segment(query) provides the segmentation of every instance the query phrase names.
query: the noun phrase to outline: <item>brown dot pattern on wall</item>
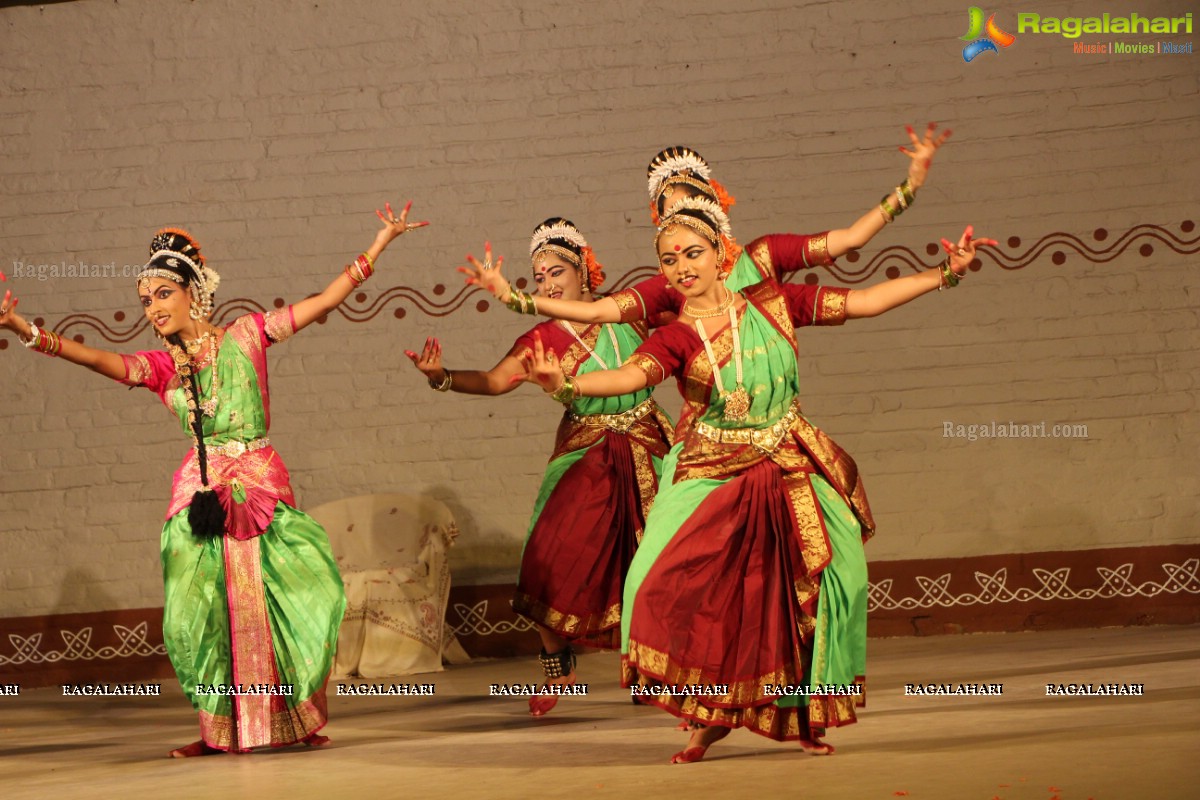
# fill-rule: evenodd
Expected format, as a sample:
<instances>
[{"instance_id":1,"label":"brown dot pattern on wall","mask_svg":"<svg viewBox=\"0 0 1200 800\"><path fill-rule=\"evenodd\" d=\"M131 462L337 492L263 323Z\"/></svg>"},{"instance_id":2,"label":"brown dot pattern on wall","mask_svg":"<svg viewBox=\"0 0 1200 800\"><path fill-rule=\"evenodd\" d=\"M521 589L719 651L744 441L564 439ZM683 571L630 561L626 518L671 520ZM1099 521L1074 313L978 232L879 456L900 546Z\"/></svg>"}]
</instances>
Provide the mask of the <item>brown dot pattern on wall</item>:
<instances>
[{"instance_id":1,"label":"brown dot pattern on wall","mask_svg":"<svg viewBox=\"0 0 1200 800\"><path fill-rule=\"evenodd\" d=\"M1154 255L1156 244L1178 255L1200 254L1200 236L1186 236L1196 230L1194 220L1186 220L1175 225L1136 224L1119 234L1103 227L1092 230L1091 241L1109 244L1092 247L1076 234L1061 232L1047 233L1022 251L1022 237L1010 236L1003 246L982 248L969 268L978 272L988 260L1005 271L1021 270L1041 260L1062 266L1071 255L1091 263L1108 263L1134 249L1143 259ZM334 311L351 322L367 323L391 308L394 319L406 319L410 309L426 317L447 317L463 309L471 301L479 314L491 309L490 295L477 287L465 286L449 297L447 285L437 283L428 295L412 286L388 287L373 298L363 291ZM907 272L919 272L941 264L939 245L931 243L924 246L928 260L906 246L887 246L866 259L853 250L833 265L784 276L784 281L799 280L811 285L821 282L823 274L843 285L864 284L881 273L891 280ZM130 342L148 330L149 323L141 314L127 327L110 325L96 315L72 313L52 328L59 334L83 342L83 332L72 333L76 328L94 333L98 339L115 344ZM212 321L221 326L246 313L266 311L264 307L247 298L234 298L219 305ZM633 269L616 279L608 291L615 292L658 274L657 267L645 266ZM118 324L125 321L125 311L116 311L112 317ZM283 308L287 301L278 297L271 302L275 308ZM526 278L516 279L518 289L528 285ZM32 320L38 327L46 327L43 317ZM8 346L0 339L0 348ZM325 324L327 316L317 321Z\"/></svg>"}]
</instances>

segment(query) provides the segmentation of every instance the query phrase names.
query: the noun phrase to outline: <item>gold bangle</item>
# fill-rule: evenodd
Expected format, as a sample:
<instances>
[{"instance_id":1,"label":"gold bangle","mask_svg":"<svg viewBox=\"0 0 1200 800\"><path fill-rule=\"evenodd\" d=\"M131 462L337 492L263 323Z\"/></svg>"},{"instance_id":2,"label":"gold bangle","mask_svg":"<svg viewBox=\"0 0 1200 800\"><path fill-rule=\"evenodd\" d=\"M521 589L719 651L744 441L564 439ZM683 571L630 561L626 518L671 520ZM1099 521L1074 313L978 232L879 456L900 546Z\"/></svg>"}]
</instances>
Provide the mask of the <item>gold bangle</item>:
<instances>
[{"instance_id":1,"label":"gold bangle","mask_svg":"<svg viewBox=\"0 0 1200 800\"><path fill-rule=\"evenodd\" d=\"M449 370L444 370L444 377L442 381L435 383L432 378L428 380L429 386L433 389L440 392L445 392L450 390L453 384L452 372Z\"/></svg>"},{"instance_id":2,"label":"gold bangle","mask_svg":"<svg viewBox=\"0 0 1200 800\"><path fill-rule=\"evenodd\" d=\"M536 305L532 296L515 288L510 285L509 292L509 297L505 305L510 309L520 314L537 315Z\"/></svg>"},{"instance_id":3,"label":"gold bangle","mask_svg":"<svg viewBox=\"0 0 1200 800\"><path fill-rule=\"evenodd\" d=\"M953 288L957 286L961 279L953 270L951 264L951 258L948 256L941 266L941 274L945 281L947 288Z\"/></svg>"},{"instance_id":4,"label":"gold bangle","mask_svg":"<svg viewBox=\"0 0 1200 800\"><path fill-rule=\"evenodd\" d=\"M564 375L564 380L558 389L550 394L551 398L565 405L570 405L578 395L577 387L573 377L568 375Z\"/></svg>"},{"instance_id":5,"label":"gold bangle","mask_svg":"<svg viewBox=\"0 0 1200 800\"><path fill-rule=\"evenodd\" d=\"M885 224L893 222L898 213L890 204L890 194L884 196L881 200L879 206L879 210L885 221Z\"/></svg>"}]
</instances>

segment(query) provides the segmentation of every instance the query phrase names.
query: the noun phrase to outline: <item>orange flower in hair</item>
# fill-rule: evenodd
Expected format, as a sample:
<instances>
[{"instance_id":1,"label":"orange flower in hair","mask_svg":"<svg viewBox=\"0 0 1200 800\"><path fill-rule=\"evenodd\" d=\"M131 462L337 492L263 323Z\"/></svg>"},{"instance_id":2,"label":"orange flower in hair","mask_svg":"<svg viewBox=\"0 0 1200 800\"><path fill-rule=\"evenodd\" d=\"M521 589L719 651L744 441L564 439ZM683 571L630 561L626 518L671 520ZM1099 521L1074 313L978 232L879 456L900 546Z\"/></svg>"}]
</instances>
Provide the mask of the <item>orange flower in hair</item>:
<instances>
[{"instance_id":1,"label":"orange flower in hair","mask_svg":"<svg viewBox=\"0 0 1200 800\"><path fill-rule=\"evenodd\" d=\"M725 254L725 259L719 266L720 272L722 276L728 276L742 252L742 248L738 245L733 237L722 234L720 237Z\"/></svg>"},{"instance_id":2,"label":"orange flower in hair","mask_svg":"<svg viewBox=\"0 0 1200 800\"><path fill-rule=\"evenodd\" d=\"M732 206L736 204L735 198L727 192L723 185L715 180L710 180L709 182L723 211L727 213Z\"/></svg>"},{"instance_id":3,"label":"orange flower in hair","mask_svg":"<svg viewBox=\"0 0 1200 800\"><path fill-rule=\"evenodd\" d=\"M591 291L594 292L602 285L606 277L602 265L598 263L590 246L585 246L581 248L581 254L583 257L583 265L586 271L586 277L587 283Z\"/></svg>"},{"instance_id":4,"label":"orange flower in hair","mask_svg":"<svg viewBox=\"0 0 1200 800\"><path fill-rule=\"evenodd\" d=\"M152 254L156 249L171 249L184 254L203 267L207 263L200 251L200 245L190 233L180 228L166 227L157 231L152 241L151 250ZM163 243L169 242L169 236L176 236L185 240L190 248L180 246L176 243L166 248L162 248Z\"/></svg>"}]
</instances>

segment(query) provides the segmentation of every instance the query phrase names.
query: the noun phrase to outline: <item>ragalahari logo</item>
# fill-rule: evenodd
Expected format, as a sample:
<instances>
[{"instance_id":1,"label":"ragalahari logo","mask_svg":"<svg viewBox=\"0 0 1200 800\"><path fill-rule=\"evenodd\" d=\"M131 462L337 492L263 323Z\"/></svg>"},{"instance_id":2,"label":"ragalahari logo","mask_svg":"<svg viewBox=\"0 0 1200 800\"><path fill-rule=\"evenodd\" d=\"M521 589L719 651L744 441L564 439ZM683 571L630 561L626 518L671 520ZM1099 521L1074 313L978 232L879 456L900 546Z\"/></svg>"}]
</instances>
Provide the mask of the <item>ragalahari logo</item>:
<instances>
[{"instance_id":1,"label":"ragalahari logo","mask_svg":"<svg viewBox=\"0 0 1200 800\"><path fill-rule=\"evenodd\" d=\"M997 45L1006 48L1015 42L1015 36L1002 30L996 25L994 13L989 16L984 24L984 11L978 7L969 7L969 31L959 39L970 42L963 50L964 61L969 63L977 56L984 52L990 51L998 53Z\"/></svg>"}]
</instances>

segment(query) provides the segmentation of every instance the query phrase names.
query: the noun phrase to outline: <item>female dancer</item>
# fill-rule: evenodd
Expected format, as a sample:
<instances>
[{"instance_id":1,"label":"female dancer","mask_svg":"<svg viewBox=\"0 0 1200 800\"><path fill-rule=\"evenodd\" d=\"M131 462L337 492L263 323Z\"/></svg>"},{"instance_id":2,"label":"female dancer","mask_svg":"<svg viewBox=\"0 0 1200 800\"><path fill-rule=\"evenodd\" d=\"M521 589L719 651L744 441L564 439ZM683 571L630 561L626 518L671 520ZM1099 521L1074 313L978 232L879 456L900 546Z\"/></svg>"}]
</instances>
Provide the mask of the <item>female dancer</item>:
<instances>
[{"instance_id":1,"label":"female dancer","mask_svg":"<svg viewBox=\"0 0 1200 800\"><path fill-rule=\"evenodd\" d=\"M853 723L864 679L867 575L862 543L875 529L855 462L802 415L798 401L797 326L841 324L845 319L875 316L931 291L957 285L979 246L969 227L956 246L942 240L950 255L942 267L860 290L782 284L770 277L735 293L723 282L739 256L724 212L707 198L688 198L675 205L658 228L655 243L662 272L679 297L677 322L659 328L621 368L574 376L561 371L544 343L536 340L526 363L529 376L560 401L624 394L676 377L690 420L664 464L662 486L626 583L623 614L623 681L645 700L693 723L690 745L671 759L674 764L701 760L708 746L739 726L776 740L797 740L814 755L834 751L818 738L825 728ZM788 244L786 237L767 237L753 258L775 259Z\"/></svg>"},{"instance_id":2,"label":"female dancer","mask_svg":"<svg viewBox=\"0 0 1200 800\"><path fill-rule=\"evenodd\" d=\"M573 642L610 649L618 646L623 581L640 539L672 433L670 423L645 388L610 398L583 398L569 403L558 429L555 447L538 493L522 557L513 610L537 624L542 643L541 662L548 684L574 684ZM421 354L405 352L436 390L486 395L503 395L520 384L512 380L525 371L520 360L530 354L536 337L552 345L566 374L581 375L618 366L646 339L646 325L580 325L547 321L519 337L507 355L490 371L445 370L441 363L441 348L436 339L428 340ZM573 222L553 217L535 228L530 247L532 271L539 297L589 302L605 277L591 250ZM533 715L542 716L556 704L557 695L533 696L528 704Z\"/></svg>"},{"instance_id":3,"label":"female dancer","mask_svg":"<svg viewBox=\"0 0 1200 800\"><path fill-rule=\"evenodd\" d=\"M922 138L906 126L912 149L899 148L910 160L906 179L849 227L801 237L791 237L789 247L776 247L773 258L766 248L767 237L752 242L735 262L725 280L727 287L735 291L769 277L777 277L788 272L832 264L837 257L862 247L913 203L917 191L924 183L936 152L952 133L948 129L938 134L936 123L929 124ZM666 280L660 274L587 305L563 300L539 298L536 303L512 303L512 307L556 318L584 322L630 322L635 320L666 321L676 301ZM688 197L702 197L717 203L726 215L735 201L711 175L710 165L695 151L685 147L672 147L658 153L648 165L647 174L652 221L657 226L667 205ZM468 283L477 282L500 299L515 297L498 269L481 274L478 260L469 259L475 270L461 269L470 276Z\"/></svg>"},{"instance_id":4,"label":"female dancer","mask_svg":"<svg viewBox=\"0 0 1200 800\"><path fill-rule=\"evenodd\" d=\"M14 311L18 301L7 291L0 305L0 326L14 332L31 349L75 363L130 386L143 386L155 392L182 424L194 445L174 477L172 499L161 539L165 594L163 639L184 691L199 714L201 739L169 753L176 758L298 743L319 746L330 741L318 733L327 721L325 690L345 604L342 584L323 528L296 508L288 473L267 437L270 419L265 351L334 309L372 274L375 261L393 239L428 222L406 223L411 202L397 218L389 207L371 247L320 293L281 310L243 315L221 330L209 322L219 276L205 261L195 240L183 230L165 229L153 236L149 261L138 274L137 290L146 318L167 349L122 355L86 346L33 326Z\"/></svg>"}]
</instances>

